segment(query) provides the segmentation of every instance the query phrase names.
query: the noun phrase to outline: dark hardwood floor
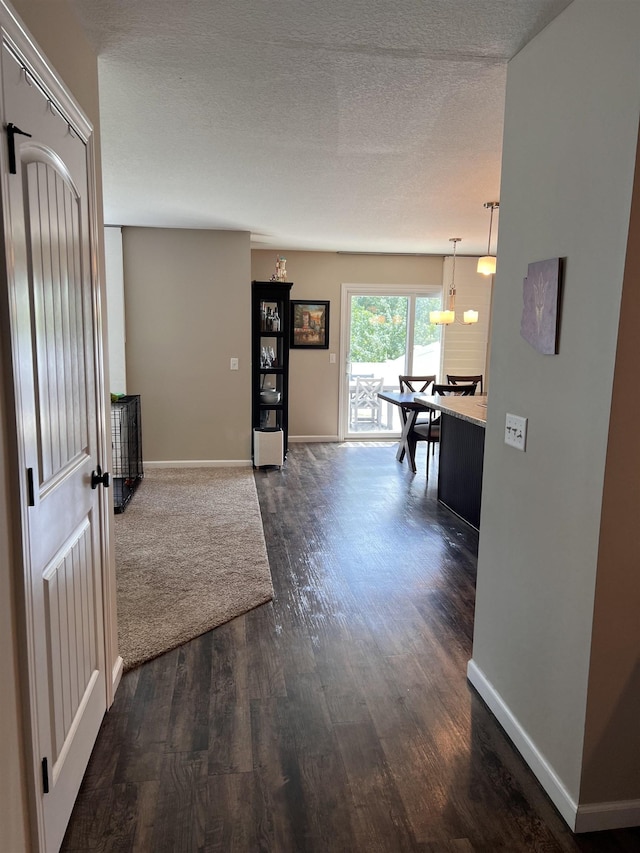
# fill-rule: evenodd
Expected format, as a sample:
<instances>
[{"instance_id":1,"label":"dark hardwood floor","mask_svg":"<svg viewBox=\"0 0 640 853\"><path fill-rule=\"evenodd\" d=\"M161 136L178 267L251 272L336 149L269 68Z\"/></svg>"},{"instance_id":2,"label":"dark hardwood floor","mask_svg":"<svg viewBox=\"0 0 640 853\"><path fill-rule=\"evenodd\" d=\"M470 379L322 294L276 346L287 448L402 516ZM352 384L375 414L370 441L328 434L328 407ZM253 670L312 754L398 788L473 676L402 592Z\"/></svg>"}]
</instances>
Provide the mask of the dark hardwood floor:
<instances>
[{"instance_id":1,"label":"dark hardwood floor","mask_svg":"<svg viewBox=\"0 0 640 853\"><path fill-rule=\"evenodd\" d=\"M275 600L127 674L105 719L62 848L69 853L94 851L332 853L419 852L424 853L594 853L627 853L640 850L640 829L573 836L465 677L472 644L477 534L435 501L436 465L425 489L423 450L416 477L396 462L394 444L346 445L293 445L284 470L259 470L256 475L275 590Z\"/></svg>"}]
</instances>

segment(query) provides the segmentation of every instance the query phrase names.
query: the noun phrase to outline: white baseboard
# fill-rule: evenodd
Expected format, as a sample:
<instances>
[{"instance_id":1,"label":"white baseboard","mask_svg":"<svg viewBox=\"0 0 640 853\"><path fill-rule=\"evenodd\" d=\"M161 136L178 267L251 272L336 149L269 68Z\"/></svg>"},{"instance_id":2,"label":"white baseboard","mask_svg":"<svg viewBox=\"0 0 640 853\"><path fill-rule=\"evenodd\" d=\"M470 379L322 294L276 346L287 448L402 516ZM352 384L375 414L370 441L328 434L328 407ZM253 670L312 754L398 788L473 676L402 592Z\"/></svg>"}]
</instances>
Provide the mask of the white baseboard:
<instances>
[{"instance_id":1,"label":"white baseboard","mask_svg":"<svg viewBox=\"0 0 640 853\"><path fill-rule=\"evenodd\" d=\"M620 801L577 805L559 778L498 693L474 661L470 659L467 669L467 678L487 705L522 756L572 831L578 833L617 829L640 825L640 800Z\"/></svg>"},{"instance_id":2,"label":"white baseboard","mask_svg":"<svg viewBox=\"0 0 640 853\"><path fill-rule=\"evenodd\" d=\"M158 468L177 468L182 467L186 468L217 467L244 467L252 465L252 461L248 459L246 460L188 460L144 461L144 467L149 469ZM290 444L297 443L340 443L339 435L301 435L299 436L289 435L288 440Z\"/></svg>"},{"instance_id":3,"label":"white baseboard","mask_svg":"<svg viewBox=\"0 0 640 853\"><path fill-rule=\"evenodd\" d=\"M570 828L574 831L577 812L577 805L556 774L524 729L481 670L477 666L474 661L470 659L467 669L467 678L480 695L523 757L538 780Z\"/></svg>"},{"instance_id":4,"label":"white baseboard","mask_svg":"<svg viewBox=\"0 0 640 853\"><path fill-rule=\"evenodd\" d=\"M178 460L156 461L144 461L144 468L148 469L167 468L194 468L217 467L248 467L252 466L252 462L248 458L243 460Z\"/></svg>"},{"instance_id":5,"label":"white baseboard","mask_svg":"<svg viewBox=\"0 0 640 853\"><path fill-rule=\"evenodd\" d=\"M118 656L112 669L112 689L111 696L115 698L116 691L120 683L123 673L123 658L120 656Z\"/></svg>"},{"instance_id":6,"label":"white baseboard","mask_svg":"<svg viewBox=\"0 0 640 853\"><path fill-rule=\"evenodd\" d=\"M339 441L338 435L312 436L295 436L289 435L288 439L289 443L335 443Z\"/></svg>"}]
</instances>

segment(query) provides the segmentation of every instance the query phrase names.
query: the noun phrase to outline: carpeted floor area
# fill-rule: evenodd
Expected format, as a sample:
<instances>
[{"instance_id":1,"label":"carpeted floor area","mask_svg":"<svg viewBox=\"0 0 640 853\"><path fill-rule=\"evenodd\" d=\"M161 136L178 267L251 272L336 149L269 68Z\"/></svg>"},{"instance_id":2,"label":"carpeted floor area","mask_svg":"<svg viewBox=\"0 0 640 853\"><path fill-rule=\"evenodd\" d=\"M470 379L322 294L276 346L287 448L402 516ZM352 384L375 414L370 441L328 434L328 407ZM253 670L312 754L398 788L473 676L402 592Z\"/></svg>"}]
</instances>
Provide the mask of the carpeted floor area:
<instances>
[{"instance_id":1,"label":"carpeted floor area","mask_svg":"<svg viewBox=\"0 0 640 853\"><path fill-rule=\"evenodd\" d=\"M271 599L273 590L253 472L248 468L153 469L147 473L124 513L115 516L118 623L119 646L126 671Z\"/></svg>"}]
</instances>

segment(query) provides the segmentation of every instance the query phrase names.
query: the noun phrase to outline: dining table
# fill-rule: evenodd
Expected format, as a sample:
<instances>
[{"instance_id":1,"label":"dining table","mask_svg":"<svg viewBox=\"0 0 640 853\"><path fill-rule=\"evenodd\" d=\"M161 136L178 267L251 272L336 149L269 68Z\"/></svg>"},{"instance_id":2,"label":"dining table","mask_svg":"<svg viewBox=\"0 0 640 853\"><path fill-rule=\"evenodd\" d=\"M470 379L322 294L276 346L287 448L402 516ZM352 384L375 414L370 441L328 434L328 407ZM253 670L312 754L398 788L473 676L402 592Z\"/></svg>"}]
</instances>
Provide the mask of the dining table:
<instances>
[{"instance_id":1,"label":"dining table","mask_svg":"<svg viewBox=\"0 0 640 853\"><path fill-rule=\"evenodd\" d=\"M420 412L429 411L424 401L424 392L409 392L383 391L378 393L378 397L388 403L397 406L400 410L402 430L396 457L399 462L403 461L405 457L413 473L416 473L415 448L409 440L410 433Z\"/></svg>"}]
</instances>

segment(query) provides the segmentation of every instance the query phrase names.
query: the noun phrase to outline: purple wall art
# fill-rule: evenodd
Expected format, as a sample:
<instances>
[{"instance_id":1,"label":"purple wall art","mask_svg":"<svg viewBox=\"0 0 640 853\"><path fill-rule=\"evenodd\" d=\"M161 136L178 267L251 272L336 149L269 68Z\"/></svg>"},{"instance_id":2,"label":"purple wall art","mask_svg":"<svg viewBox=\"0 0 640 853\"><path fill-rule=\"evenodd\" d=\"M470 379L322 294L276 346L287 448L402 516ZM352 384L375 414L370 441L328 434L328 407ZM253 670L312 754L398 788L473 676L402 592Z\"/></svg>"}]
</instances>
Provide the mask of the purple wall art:
<instances>
[{"instance_id":1,"label":"purple wall art","mask_svg":"<svg viewBox=\"0 0 640 853\"><path fill-rule=\"evenodd\" d=\"M528 276L523 280L523 306L520 335L542 354L558 354L560 300L562 259L555 258L528 264Z\"/></svg>"}]
</instances>

